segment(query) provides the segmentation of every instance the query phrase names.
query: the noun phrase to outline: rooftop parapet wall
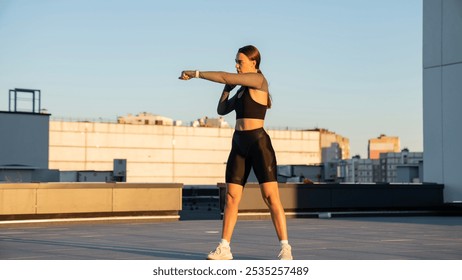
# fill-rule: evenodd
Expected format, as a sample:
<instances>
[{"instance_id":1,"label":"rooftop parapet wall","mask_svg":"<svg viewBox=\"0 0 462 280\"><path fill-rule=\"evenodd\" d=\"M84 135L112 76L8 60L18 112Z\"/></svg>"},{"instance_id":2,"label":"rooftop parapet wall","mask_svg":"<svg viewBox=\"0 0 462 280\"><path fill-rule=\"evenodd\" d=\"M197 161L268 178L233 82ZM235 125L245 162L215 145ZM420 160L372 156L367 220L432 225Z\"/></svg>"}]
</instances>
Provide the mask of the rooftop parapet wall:
<instances>
[{"instance_id":1,"label":"rooftop parapet wall","mask_svg":"<svg viewBox=\"0 0 462 280\"><path fill-rule=\"evenodd\" d=\"M443 192L444 186L440 184L301 184L279 183L279 190L282 204L286 211L298 214L305 212L320 211L354 211L377 210L406 210L413 209L426 210L435 209L443 206ZM249 183L245 187L243 196L239 206L239 213L256 213L269 212L267 206L261 197L260 185L253 183ZM221 210L223 211L226 188L226 184L222 183L218 183Z\"/></svg>"},{"instance_id":2,"label":"rooftop parapet wall","mask_svg":"<svg viewBox=\"0 0 462 280\"><path fill-rule=\"evenodd\" d=\"M68 215L68 216L93 213L101 216L134 213L146 213L164 215L177 215L182 208L182 192L183 184L150 184L128 183L18 183L16 184L0 184L0 220L7 219L12 216L25 216L29 217L45 215Z\"/></svg>"}]
</instances>

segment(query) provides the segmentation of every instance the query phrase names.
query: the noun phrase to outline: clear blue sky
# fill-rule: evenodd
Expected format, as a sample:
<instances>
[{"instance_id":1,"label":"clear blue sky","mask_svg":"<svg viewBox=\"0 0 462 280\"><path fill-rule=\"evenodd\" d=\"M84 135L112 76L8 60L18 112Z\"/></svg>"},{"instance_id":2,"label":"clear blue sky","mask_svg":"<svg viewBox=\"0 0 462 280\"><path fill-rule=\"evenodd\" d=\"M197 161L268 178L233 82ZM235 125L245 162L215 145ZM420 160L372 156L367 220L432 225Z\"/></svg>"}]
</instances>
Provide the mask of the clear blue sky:
<instances>
[{"instance_id":1,"label":"clear blue sky","mask_svg":"<svg viewBox=\"0 0 462 280\"><path fill-rule=\"evenodd\" d=\"M352 153L367 157L367 140L383 134L401 137L401 148L407 147L412 151L423 151L422 118L422 0L396 0L378 1L356 0L252 1L247 0L225 1L205 0L183 1L158 1L136 0L125 1L71 0L66 1L0 0L0 110L8 110L8 90L15 88L32 88L42 90L42 107L56 117L115 119L119 116L144 112L162 115L187 123L203 116L216 117L216 105L223 86L201 80L181 81L177 79L182 69L217 70L235 72L234 61L237 48L251 43L260 49L262 56L261 68L269 81L274 107L267 114L266 127L306 129L318 127L328 129L349 138ZM225 118L230 124L234 125L234 112Z\"/></svg>"}]
</instances>

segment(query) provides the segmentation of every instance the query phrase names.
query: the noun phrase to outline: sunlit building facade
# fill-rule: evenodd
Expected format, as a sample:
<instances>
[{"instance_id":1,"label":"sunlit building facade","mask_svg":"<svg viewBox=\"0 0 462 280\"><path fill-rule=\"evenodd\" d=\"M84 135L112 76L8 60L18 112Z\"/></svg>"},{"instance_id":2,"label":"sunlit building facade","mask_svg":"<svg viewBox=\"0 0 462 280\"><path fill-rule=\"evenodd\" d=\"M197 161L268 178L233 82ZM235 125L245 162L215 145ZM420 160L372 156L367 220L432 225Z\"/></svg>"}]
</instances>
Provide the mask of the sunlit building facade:
<instances>
[{"instance_id":1,"label":"sunlit building facade","mask_svg":"<svg viewBox=\"0 0 462 280\"><path fill-rule=\"evenodd\" d=\"M378 137L379 138L371 139L368 142L368 158L371 159L379 159L381 153L394 152L394 153L399 152L400 152L400 142L399 137L391 136L387 136L383 134Z\"/></svg>"}]
</instances>

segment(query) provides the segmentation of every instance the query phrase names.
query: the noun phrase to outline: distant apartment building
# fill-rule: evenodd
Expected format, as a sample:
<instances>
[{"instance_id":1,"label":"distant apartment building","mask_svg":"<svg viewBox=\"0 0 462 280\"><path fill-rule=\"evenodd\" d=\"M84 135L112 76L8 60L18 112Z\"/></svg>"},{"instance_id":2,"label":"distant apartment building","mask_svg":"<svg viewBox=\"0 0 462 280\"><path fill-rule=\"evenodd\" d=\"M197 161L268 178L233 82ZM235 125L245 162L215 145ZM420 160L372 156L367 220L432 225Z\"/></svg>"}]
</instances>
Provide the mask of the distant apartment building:
<instances>
[{"instance_id":1,"label":"distant apartment building","mask_svg":"<svg viewBox=\"0 0 462 280\"><path fill-rule=\"evenodd\" d=\"M403 149L400 153L384 153L380 154L380 171L378 181L381 182L395 183L396 182L403 182L399 175L400 170L404 171L403 167L404 168L417 170L416 174L414 178L410 178L413 183L423 182L419 175L420 174L419 169L422 164L423 160L423 152L411 152L407 149Z\"/></svg>"},{"instance_id":2,"label":"distant apartment building","mask_svg":"<svg viewBox=\"0 0 462 280\"><path fill-rule=\"evenodd\" d=\"M379 138L370 139L368 143L368 158L371 159L379 159L381 153L393 152L395 153L400 152L400 142L399 137L389 136L383 134L378 137Z\"/></svg>"},{"instance_id":3,"label":"distant apartment building","mask_svg":"<svg viewBox=\"0 0 462 280\"><path fill-rule=\"evenodd\" d=\"M407 148L402 151L397 153L381 153L379 159L362 159L358 157L354 157L350 159L337 162L337 181L342 182L367 183L418 183L422 182L423 174L423 152L410 152ZM329 168L332 172L334 163L331 162Z\"/></svg>"},{"instance_id":4,"label":"distant apartment building","mask_svg":"<svg viewBox=\"0 0 462 280\"><path fill-rule=\"evenodd\" d=\"M380 164L379 160L369 159L362 159L358 157L353 157L352 159L346 160L339 162L337 167L338 173L338 182L363 183L367 183L376 182L380 168Z\"/></svg>"},{"instance_id":5,"label":"distant apartment building","mask_svg":"<svg viewBox=\"0 0 462 280\"><path fill-rule=\"evenodd\" d=\"M182 121L176 120L162 116L149 113L143 112L136 115L129 114L125 116L118 117L117 123L122 124L147 125L152 125L175 126L180 126L183 124ZM213 127L228 128L229 124L225 121L223 117L215 118L209 118L206 116L191 122L191 127Z\"/></svg>"},{"instance_id":6,"label":"distant apartment building","mask_svg":"<svg viewBox=\"0 0 462 280\"><path fill-rule=\"evenodd\" d=\"M311 131L318 131L320 134L320 145L322 156L322 163L327 162L344 159L348 159L350 156L350 146L349 139L326 129L312 129Z\"/></svg>"},{"instance_id":7,"label":"distant apartment building","mask_svg":"<svg viewBox=\"0 0 462 280\"><path fill-rule=\"evenodd\" d=\"M114 159L125 159L127 171L126 176L127 182L181 182L185 184L214 184L224 181L224 177L227 158L231 147L231 141L234 130L230 128L222 127L223 123L219 119L205 118L196 126L165 125L167 121L161 123L155 121L166 120L154 115L142 114L137 117L119 118L117 123L99 122L82 122L50 121L50 167L62 171L83 170L112 170L114 163ZM323 140L332 147L343 147L344 151L349 151L348 139L327 130L274 130L268 129L276 154L279 165L320 165L322 161L322 145ZM342 143L329 142L324 139L325 135L334 139L341 139ZM336 158L343 153L335 152Z\"/></svg>"},{"instance_id":8,"label":"distant apartment building","mask_svg":"<svg viewBox=\"0 0 462 280\"><path fill-rule=\"evenodd\" d=\"M229 128L229 124L225 121L223 117L214 118L210 118L206 116L204 117L192 122L191 125L193 127L210 127L225 128Z\"/></svg>"},{"instance_id":9,"label":"distant apartment building","mask_svg":"<svg viewBox=\"0 0 462 280\"><path fill-rule=\"evenodd\" d=\"M172 119L162 116L144 112L141 113L136 115L129 114L125 116L118 117L117 123L121 124L125 124L144 125L164 125L171 126L175 124L175 123Z\"/></svg>"}]
</instances>

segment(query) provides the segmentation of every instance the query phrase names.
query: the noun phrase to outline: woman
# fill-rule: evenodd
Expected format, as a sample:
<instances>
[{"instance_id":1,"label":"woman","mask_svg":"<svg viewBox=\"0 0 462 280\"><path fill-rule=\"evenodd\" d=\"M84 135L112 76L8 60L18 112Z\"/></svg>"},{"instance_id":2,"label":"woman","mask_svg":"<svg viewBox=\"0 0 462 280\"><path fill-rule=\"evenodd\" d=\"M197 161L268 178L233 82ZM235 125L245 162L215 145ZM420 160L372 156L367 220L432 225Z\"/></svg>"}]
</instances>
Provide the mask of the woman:
<instances>
[{"instance_id":1,"label":"woman","mask_svg":"<svg viewBox=\"0 0 462 280\"><path fill-rule=\"evenodd\" d=\"M285 213L280 200L277 179L277 170L275 154L269 136L263 128L266 109L272 107L268 89L268 83L259 68L261 57L257 48L250 45L240 48L236 56L236 66L237 74L224 72L183 71L179 79L186 80L193 78L198 78L225 84L217 109L218 114L225 115L234 110L236 114L236 123L232 143L232 148L227 162L226 171L227 194L225 203L221 241L215 250L208 254L207 259L214 260L229 260L233 258L230 248L231 239L238 216L238 206L251 168L252 167L261 187L262 196L270 211L272 220L282 248L277 258L285 260L292 259L291 248L288 241ZM237 85L241 86L235 95L229 99L229 94Z\"/></svg>"}]
</instances>

